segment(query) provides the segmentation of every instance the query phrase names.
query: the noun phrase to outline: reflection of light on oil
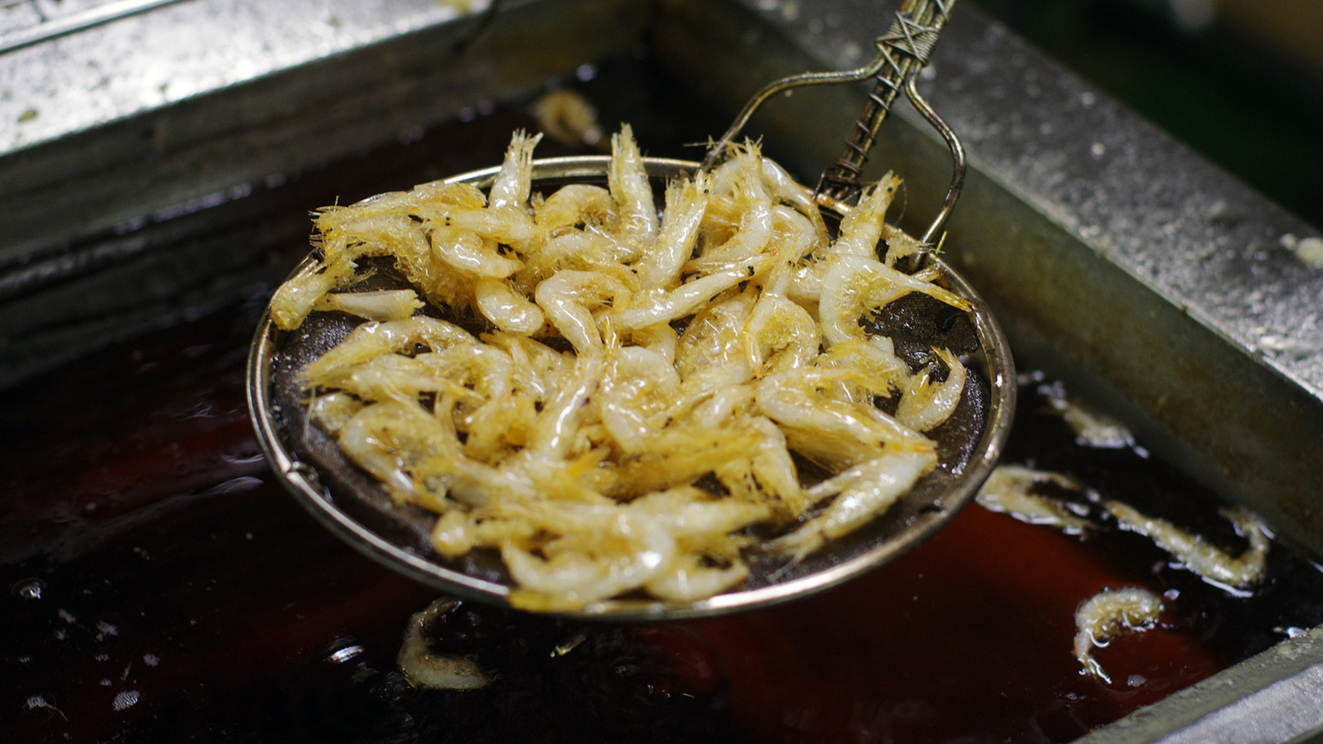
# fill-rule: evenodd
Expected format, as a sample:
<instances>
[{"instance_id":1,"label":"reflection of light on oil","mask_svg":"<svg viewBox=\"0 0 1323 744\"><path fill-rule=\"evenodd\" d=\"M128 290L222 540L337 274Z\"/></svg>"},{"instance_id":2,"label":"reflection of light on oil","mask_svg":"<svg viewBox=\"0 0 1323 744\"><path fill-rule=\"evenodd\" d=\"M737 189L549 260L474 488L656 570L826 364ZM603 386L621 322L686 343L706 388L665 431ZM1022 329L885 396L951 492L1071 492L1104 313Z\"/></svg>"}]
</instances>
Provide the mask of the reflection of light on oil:
<instances>
[{"instance_id":1,"label":"reflection of light on oil","mask_svg":"<svg viewBox=\"0 0 1323 744\"><path fill-rule=\"evenodd\" d=\"M112 706L115 711L122 711L127 709L139 702L140 694L137 690L130 690L128 691L123 691L117 694L112 702Z\"/></svg>"},{"instance_id":2,"label":"reflection of light on oil","mask_svg":"<svg viewBox=\"0 0 1323 744\"><path fill-rule=\"evenodd\" d=\"M46 585L41 579L33 578L16 583L12 589L14 596L26 600L38 600L42 598Z\"/></svg>"}]
</instances>

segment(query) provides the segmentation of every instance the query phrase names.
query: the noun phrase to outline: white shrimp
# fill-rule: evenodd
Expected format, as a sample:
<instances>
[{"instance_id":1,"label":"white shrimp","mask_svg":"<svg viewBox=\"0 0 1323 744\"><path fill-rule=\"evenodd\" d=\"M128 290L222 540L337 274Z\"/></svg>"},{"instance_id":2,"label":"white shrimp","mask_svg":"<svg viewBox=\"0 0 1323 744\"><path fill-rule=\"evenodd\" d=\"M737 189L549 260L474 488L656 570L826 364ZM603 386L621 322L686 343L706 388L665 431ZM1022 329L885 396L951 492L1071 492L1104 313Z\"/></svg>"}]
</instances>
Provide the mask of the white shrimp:
<instances>
[{"instance_id":1,"label":"white shrimp","mask_svg":"<svg viewBox=\"0 0 1323 744\"><path fill-rule=\"evenodd\" d=\"M675 320L691 314L720 294L742 282L754 278L770 264L768 256L757 256L741 264L685 283L671 290L655 290L641 294L635 301L634 306L616 310L611 316L617 327L623 331Z\"/></svg>"},{"instance_id":2,"label":"white shrimp","mask_svg":"<svg viewBox=\"0 0 1323 744\"><path fill-rule=\"evenodd\" d=\"M766 251L773 234L773 203L761 176L761 159L754 148L747 153L728 162L714 178L719 184L723 174L730 174L729 187L733 189L734 210L739 214L739 224L732 236L721 244L705 246L700 256L686 263L684 268L703 274L746 261Z\"/></svg>"},{"instance_id":3,"label":"white shrimp","mask_svg":"<svg viewBox=\"0 0 1323 744\"><path fill-rule=\"evenodd\" d=\"M615 201L608 189L588 184L568 184L560 188L545 199L535 216L535 223L552 234L565 228L581 225L599 228L610 224L617 218Z\"/></svg>"},{"instance_id":4,"label":"white shrimp","mask_svg":"<svg viewBox=\"0 0 1323 744\"><path fill-rule=\"evenodd\" d=\"M766 293L776 295L785 295L791 292L795 274L801 266L801 260L819 247L826 245L826 239L820 235L813 223L798 212L782 205L773 207L773 235L772 242L775 262L768 272L763 288ZM812 299L816 301L816 293Z\"/></svg>"},{"instance_id":5,"label":"white shrimp","mask_svg":"<svg viewBox=\"0 0 1323 744\"><path fill-rule=\"evenodd\" d=\"M777 163L771 159L763 158L761 175L774 197L793 206L796 211L809 220L815 236L815 242L822 245L827 245L829 240L827 228L814 197L814 190L797 182Z\"/></svg>"},{"instance_id":6,"label":"white shrimp","mask_svg":"<svg viewBox=\"0 0 1323 744\"><path fill-rule=\"evenodd\" d=\"M656 577L648 581L645 586L650 594L658 598L675 602L693 602L714 596L746 579L750 573L748 565L741 560L732 560L728 566L720 567L706 564L701 555L686 554L678 556Z\"/></svg>"},{"instance_id":7,"label":"white shrimp","mask_svg":"<svg viewBox=\"0 0 1323 744\"><path fill-rule=\"evenodd\" d=\"M836 400L821 393L818 388L835 379L850 378L858 375L854 370L842 368L807 368L765 377L757 387L757 406L764 414L778 423L792 446L804 454L839 470L871 459L884 451L912 451L932 453L935 447L930 440L902 425L873 405Z\"/></svg>"},{"instance_id":8,"label":"white shrimp","mask_svg":"<svg viewBox=\"0 0 1323 744\"><path fill-rule=\"evenodd\" d=\"M484 238L472 231L437 227L430 232L431 243L436 256L454 269L470 276L500 278L508 277L524 266L520 260L501 255L495 242Z\"/></svg>"},{"instance_id":9,"label":"white shrimp","mask_svg":"<svg viewBox=\"0 0 1323 744\"><path fill-rule=\"evenodd\" d=\"M1243 590L1262 580L1266 569L1266 561L1270 543L1268 536L1250 513L1243 511L1233 511L1224 513L1247 539L1249 546L1240 556L1232 556L1201 538L1177 527L1168 521L1148 516L1128 505L1117 501L1108 501L1105 506L1123 528L1152 539L1155 544L1172 554L1188 569L1214 584Z\"/></svg>"},{"instance_id":10,"label":"white shrimp","mask_svg":"<svg viewBox=\"0 0 1323 744\"><path fill-rule=\"evenodd\" d=\"M877 247L882 235L885 214L900 183L900 179L889 172L883 179L864 193L859 203L842 220L839 237L830 245L830 253L836 256L852 256L877 258Z\"/></svg>"},{"instance_id":11,"label":"white shrimp","mask_svg":"<svg viewBox=\"0 0 1323 744\"><path fill-rule=\"evenodd\" d=\"M709 180L705 174L700 173L690 180L674 182L668 187L661 229L654 246L633 266L638 274L639 286L645 290L667 287L679 280L681 268L693 252L708 202Z\"/></svg>"},{"instance_id":12,"label":"white shrimp","mask_svg":"<svg viewBox=\"0 0 1323 744\"><path fill-rule=\"evenodd\" d=\"M352 417L339 432L338 441L351 460L385 484L396 502L418 500L419 491L410 472L413 465L439 453L455 457L460 456L458 440L434 417L417 404L390 400L366 406Z\"/></svg>"},{"instance_id":13,"label":"white shrimp","mask_svg":"<svg viewBox=\"0 0 1323 744\"><path fill-rule=\"evenodd\" d=\"M543 508L529 510L532 519L564 535L541 547L545 560L511 542L501 546L502 559L520 588L511 593L511 603L520 608L545 610L555 607L578 607L640 587L661 573L672 560L676 551L675 538L656 520L644 515L614 508L598 509L591 507L546 504Z\"/></svg>"},{"instance_id":14,"label":"white shrimp","mask_svg":"<svg viewBox=\"0 0 1323 744\"><path fill-rule=\"evenodd\" d=\"M338 262L308 264L276 290L270 302L270 310L273 321L278 328L287 331L298 328L324 295L337 287L341 281L353 276L355 266L352 260L343 260Z\"/></svg>"},{"instance_id":15,"label":"white shrimp","mask_svg":"<svg viewBox=\"0 0 1323 744\"><path fill-rule=\"evenodd\" d=\"M338 311L369 320L380 322L405 319L411 316L415 310L422 308L424 304L412 289L399 289L327 294L315 304L314 309L318 311Z\"/></svg>"},{"instance_id":16,"label":"white shrimp","mask_svg":"<svg viewBox=\"0 0 1323 744\"><path fill-rule=\"evenodd\" d=\"M1146 631L1156 626L1163 608L1161 599L1146 589L1134 587L1111 590L1105 590L1081 603L1074 614L1077 631L1074 642L1074 652L1086 672L1108 684L1112 681L1093 656L1093 648L1105 646L1121 634Z\"/></svg>"},{"instance_id":17,"label":"white shrimp","mask_svg":"<svg viewBox=\"0 0 1323 744\"><path fill-rule=\"evenodd\" d=\"M561 271L540 283L535 290L535 298L548 320L573 347L580 357L601 356L603 349L603 341L592 309L612 305L628 305L632 295L623 282L599 272Z\"/></svg>"},{"instance_id":18,"label":"white shrimp","mask_svg":"<svg viewBox=\"0 0 1323 744\"><path fill-rule=\"evenodd\" d=\"M960 402L966 379L966 370L954 354L945 349L934 349L935 353L947 367L949 371L945 381L934 383L931 367L927 372L913 375L907 380L896 414L896 420L917 431L926 432L946 421Z\"/></svg>"},{"instance_id":19,"label":"white shrimp","mask_svg":"<svg viewBox=\"0 0 1323 744\"><path fill-rule=\"evenodd\" d=\"M886 511L922 477L935 467L938 458L933 451L887 451L874 459L857 465L811 489L810 496L817 501L836 493L836 498L823 513L813 518L797 529L772 541L770 546L774 551L800 560L818 549L827 541L849 533L869 522Z\"/></svg>"},{"instance_id":20,"label":"white shrimp","mask_svg":"<svg viewBox=\"0 0 1323 744\"><path fill-rule=\"evenodd\" d=\"M876 259L856 256L846 256L831 262L823 282L819 310L825 338L830 345L865 336L859 324L859 319L909 292L922 292L962 310L968 309L968 302L946 290L887 267Z\"/></svg>"},{"instance_id":21,"label":"white shrimp","mask_svg":"<svg viewBox=\"0 0 1323 744\"><path fill-rule=\"evenodd\" d=\"M530 136L521 131L515 131L503 163L490 189L489 196L489 209L500 210L510 207L523 208L526 204L530 194L533 150L541 139L542 133Z\"/></svg>"},{"instance_id":22,"label":"white shrimp","mask_svg":"<svg viewBox=\"0 0 1323 744\"><path fill-rule=\"evenodd\" d=\"M667 406L679 388L679 379L671 363L661 355L641 347L622 347L609 353L604 378L596 401L602 421L625 454L643 450L644 441L655 428L649 424L650 417Z\"/></svg>"},{"instance_id":23,"label":"white shrimp","mask_svg":"<svg viewBox=\"0 0 1323 744\"><path fill-rule=\"evenodd\" d=\"M755 375L760 377L767 373L777 373L810 364L819 352L821 337L817 324L805 309L786 298L771 294L764 294L754 306L753 311L744 329L745 348Z\"/></svg>"},{"instance_id":24,"label":"white shrimp","mask_svg":"<svg viewBox=\"0 0 1323 744\"><path fill-rule=\"evenodd\" d=\"M437 350L460 344L477 343L474 337L453 323L421 315L402 320L379 323L371 322L358 326L341 342L304 368L300 374L300 379L315 385L320 377L339 371L346 367L363 363L377 356L411 350L419 346Z\"/></svg>"},{"instance_id":25,"label":"white shrimp","mask_svg":"<svg viewBox=\"0 0 1323 744\"><path fill-rule=\"evenodd\" d=\"M508 281L490 277L479 280L475 287L475 303L480 313L500 329L508 332L529 335L534 334L543 327L545 320L542 311L521 292L516 290Z\"/></svg>"},{"instance_id":26,"label":"white shrimp","mask_svg":"<svg viewBox=\"0 0 1323 744\"><path fill-rule=\"evenodd\" d=\"M625 261L636 259L650 249L657 233L657 212L651 187L642 156L629 125L623 125L621 131L612 137L612 156L608 169L608 187L618 207L619 221L617 233L621 245L626 251Z\"/></svg>"}]
</instances>

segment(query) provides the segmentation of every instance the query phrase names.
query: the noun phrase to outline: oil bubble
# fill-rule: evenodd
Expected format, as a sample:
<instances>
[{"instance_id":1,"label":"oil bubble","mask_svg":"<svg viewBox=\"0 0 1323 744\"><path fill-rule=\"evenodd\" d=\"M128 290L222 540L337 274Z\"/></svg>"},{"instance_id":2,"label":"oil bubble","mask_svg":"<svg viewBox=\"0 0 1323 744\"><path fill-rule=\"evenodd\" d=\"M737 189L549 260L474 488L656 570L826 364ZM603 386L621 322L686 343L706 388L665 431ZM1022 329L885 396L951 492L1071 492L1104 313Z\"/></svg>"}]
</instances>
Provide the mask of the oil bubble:
<instances>
[{"instance_id":1,"label":"oil bubble","mask_svg":"<svg viewBox=\"0 0 1323 744\"><path fill-rule=\"evenodd\" d=\"M46 590L46 586L45 582L37 578L31 578L19 582L13 585L12 589L14 596L24 600L38 600L42 598Z\"/></svg>"}]
</instances>

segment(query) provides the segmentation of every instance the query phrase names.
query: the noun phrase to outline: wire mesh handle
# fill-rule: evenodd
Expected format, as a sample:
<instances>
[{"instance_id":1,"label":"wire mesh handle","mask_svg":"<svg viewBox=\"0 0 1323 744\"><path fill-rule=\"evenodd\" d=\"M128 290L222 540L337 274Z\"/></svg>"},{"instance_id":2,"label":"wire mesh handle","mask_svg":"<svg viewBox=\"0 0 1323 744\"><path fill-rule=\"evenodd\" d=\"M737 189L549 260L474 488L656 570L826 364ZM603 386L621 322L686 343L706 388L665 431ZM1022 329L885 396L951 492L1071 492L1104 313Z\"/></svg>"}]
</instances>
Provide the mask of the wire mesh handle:
<instances>
[{"instance_id":1,"label":"wire mesh handle","mask_svg":"<svg viewBox=\"0 0 1323 744\"><path fill-rule=\"evenodd\" d=\"M854 70L829 73L809 73L783 78L764 87L749 100L725 134L709 148L703 167L708 170L718 162L757 108L774 95L799 86L853 82L876 77L874 87L840 158L822 173L816 192L819 204L844 213L863 188L859 178L879 130L899 92L903 90L916 108L944 138L953 155L954 173L942 209L923 237L922 242L929 245L941 231L955 204L964 181L965 159L963 148L954 133L919 94L915 85L916 74L927 64L933 48L956 0L904 0L887 32L876 39L877 54L870 64Z\"/></svg>"}]
</instances>

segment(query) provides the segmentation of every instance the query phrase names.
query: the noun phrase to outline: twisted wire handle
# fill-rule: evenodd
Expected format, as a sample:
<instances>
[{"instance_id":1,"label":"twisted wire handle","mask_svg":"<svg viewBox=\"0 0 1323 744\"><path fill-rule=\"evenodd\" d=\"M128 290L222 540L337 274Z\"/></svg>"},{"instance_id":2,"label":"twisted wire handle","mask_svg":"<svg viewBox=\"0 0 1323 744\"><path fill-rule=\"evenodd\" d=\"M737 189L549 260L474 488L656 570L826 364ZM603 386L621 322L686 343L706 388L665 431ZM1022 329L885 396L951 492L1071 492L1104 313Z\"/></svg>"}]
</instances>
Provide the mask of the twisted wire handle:
<instances>
[{"instance_id":1,"label":"twisted wire handle","mask_svg":"<svg viewBox=\"0 0 1323 744\"><path fill-rule=\"evenodd\" d=\"M939 34L946 22L955 0L905 0L887 32L875 40L880 64L874 87L841 157L823 173L818 188L818 193L833 201L846 202L862 189L859 178L868 154L876 140L879 129L888 114L897 95L928 61Z\"/></svg>"},{"instance_id":2,"label":"twisted wire handle","mask_svg":"<svg viewBox=\"0 0 1323 744\"><path fill-rule=\"evenodd\" d=\"M953 209L963 185L966 170L964 150L955 134L918 93L915 83L918 72L927 64L940 32L945 25L956 0L904 0L887 32L876 39L877 56L868 64L854 70L826 73L809 73L783 78L764 87L747 102L730 127L709 149L703 164L705 170L716 165L756 110L767 100L779 93L799 86L853 82L876 77L874 88L841 157L822 174L815 195L820 204L842 214L863 189L859 177L882 124L902 88L916 108L943 137L953 156L953 175L942 209L921 240L929 245L940 232Z\"/></svg>"}]
</instances>

